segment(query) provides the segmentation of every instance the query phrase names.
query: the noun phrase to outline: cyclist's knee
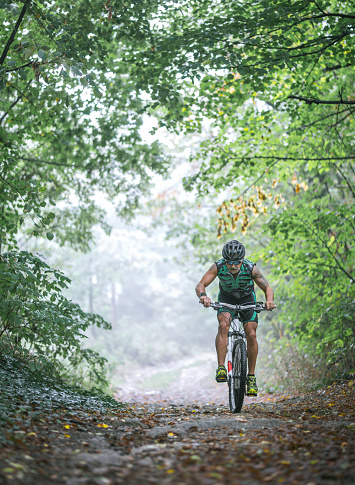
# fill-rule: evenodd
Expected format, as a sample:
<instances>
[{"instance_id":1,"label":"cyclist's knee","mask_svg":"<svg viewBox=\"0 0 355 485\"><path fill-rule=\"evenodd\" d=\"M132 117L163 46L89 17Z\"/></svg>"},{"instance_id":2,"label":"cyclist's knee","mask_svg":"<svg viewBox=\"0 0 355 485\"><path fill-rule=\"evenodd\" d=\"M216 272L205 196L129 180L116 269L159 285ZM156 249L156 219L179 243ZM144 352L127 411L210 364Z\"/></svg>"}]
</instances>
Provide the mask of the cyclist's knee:
<instances>
[{"instance_id":1,"label":"cyclist's knee","mask_svg":"<svg viewBox=\"0 0 355 485\"><path fill-rule=\"evenodd\" d=\"M224 334L224 333L228 332L230 326L230 322L228 317L223 316L219 316L218 320L219 322L219 329L218 327L219 332Z\"/></svg>"},{"instance_id":2,"label":"cyclist's knee","mask_svg":"<svg viewBox=\"0 0 355 485\"><path fill-rule=\"evenodd\" d=\"M248 341L257 341L256 332L257 327L257 323L251 321L244 324L244 327L246 335Z\"/></svg>"},{"instance_id":3,"label":"cyclist's knee","mask_svg":"<svg viewBox=\"0 0 355 485\"><path fill-rule=\"evenodd\" d=\"M252 342L257 342L257 338L255 330L253 330L247 334L246 335L247 339L249 343Z\"/></svg>"}]
</instances>

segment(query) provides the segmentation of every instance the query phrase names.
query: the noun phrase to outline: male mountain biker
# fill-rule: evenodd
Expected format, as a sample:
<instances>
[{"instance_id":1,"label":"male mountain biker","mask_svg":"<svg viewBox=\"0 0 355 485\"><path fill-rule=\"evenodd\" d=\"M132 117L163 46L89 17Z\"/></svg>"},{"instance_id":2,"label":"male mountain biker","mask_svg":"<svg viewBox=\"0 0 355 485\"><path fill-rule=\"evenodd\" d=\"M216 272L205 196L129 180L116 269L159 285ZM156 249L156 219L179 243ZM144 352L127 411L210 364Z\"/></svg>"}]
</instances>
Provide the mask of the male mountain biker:
<instances>
[{"instance_id":1,"label":"male mountain biker","mask_svg":"<svg viewBox=\"0 0 355 485\"><path fill-rule=\"evenodd\" d=\"M273 303L274 295L273 291L257 266L245 257L245 246L235 239L225 244L222 251L222 258L213 264L196 286L196 293L204 307L210 307L211 301L205 291L207 286L217 277L219 278L219 291L218 302L235 305L240 304L256 303L254 282L264 291L266 298L265 308L270 311L277 306ZM257 396L258 389L255 374L255 369L258 352L258 345L256 335L258 320L257 313L253 310L246 310L239 313L239 318L243 322L247 341L248 361L247 396ZM227 351L228 337L232 310L220 309L217 315L219 325L216 340L216 347L218 363L216 374L216 382L227 382L227 372L224 365Z\"/></svg>"}]
</instances>

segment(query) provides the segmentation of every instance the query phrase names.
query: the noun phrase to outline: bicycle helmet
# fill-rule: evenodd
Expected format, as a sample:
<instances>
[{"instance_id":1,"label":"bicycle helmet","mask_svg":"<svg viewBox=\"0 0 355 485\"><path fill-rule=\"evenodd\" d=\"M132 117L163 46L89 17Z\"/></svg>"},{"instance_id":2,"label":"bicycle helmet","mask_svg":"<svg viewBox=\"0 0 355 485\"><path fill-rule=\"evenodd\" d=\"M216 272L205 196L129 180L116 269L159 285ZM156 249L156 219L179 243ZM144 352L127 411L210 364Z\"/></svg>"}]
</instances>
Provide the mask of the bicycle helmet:
<instances>
[{"instance_id":1,"label":"bicycle helmet","mask_svg":"<svg viewBox=\"0 0 355 485\"><path fill-rule=\"evenodd\" d=\"M225 244L222 251L222 255L223 257L226 261L241 260L244 258L245 254L245 248L243 244L236 240L232 240Z\"/></svg>"}]
</instances>

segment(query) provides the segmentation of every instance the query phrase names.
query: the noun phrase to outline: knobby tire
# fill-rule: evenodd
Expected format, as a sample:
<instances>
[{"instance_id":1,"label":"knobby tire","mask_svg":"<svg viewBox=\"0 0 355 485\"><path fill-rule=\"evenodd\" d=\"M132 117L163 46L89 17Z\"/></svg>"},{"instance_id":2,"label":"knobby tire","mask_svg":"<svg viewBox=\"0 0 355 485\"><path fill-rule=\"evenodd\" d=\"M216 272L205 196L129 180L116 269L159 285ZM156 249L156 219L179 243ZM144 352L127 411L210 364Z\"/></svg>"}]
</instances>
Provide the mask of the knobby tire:
<instances>
[{"instance_id":1,"label":"knobby tire","mask_svg":"<svg viewBox=\"0 0 355 485\"><path fill-rule=\"evenodd\" d=\"M228 382L229 388L229 399L230 411L233 413L237 413L241 412L244 400L246 386L247 372L247 350L244 340L239 339L234 342L232 354L232 377L230 377Z\"/></svg>"}]
</instances>

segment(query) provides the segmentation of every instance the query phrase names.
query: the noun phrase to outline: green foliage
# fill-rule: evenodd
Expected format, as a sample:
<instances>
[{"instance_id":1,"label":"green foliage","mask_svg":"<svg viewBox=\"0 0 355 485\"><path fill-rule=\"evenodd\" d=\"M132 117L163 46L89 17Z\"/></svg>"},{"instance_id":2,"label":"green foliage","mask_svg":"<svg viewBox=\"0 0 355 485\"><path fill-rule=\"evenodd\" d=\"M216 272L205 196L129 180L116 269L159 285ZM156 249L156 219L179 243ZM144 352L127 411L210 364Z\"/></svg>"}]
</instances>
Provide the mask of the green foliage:
<instances>
[{"instance_id":1,"label":"green foliage","mask_svg":"<svg viewBox=\"0 0 355 485\"><path fill-rule=\"evenodd\" d=\"M167 162L162 155L159 143L145 144L141 138L142 115L144 104L138 95L131 94L134 83L128 81L126 67L117 62L124 54L124 50L145 45L150 34L147 18L155 7L137 2L127 7L117 0L106 5L96 0L92 2L81 1L70 4L63 0L53 2L1 2L0 19L3 26L0 36L4 48L0 59L0 170L3 182L12 183L24 199L31 184L40 184L46 194L40 198L31 193L34 205L51 201L63 203L54 210L58 221L49 232L55 236L57 232L61 242L86 250L93 237L91 228L98 223L108 231L102 212L93 200L94 193L99 190L112 200L120 196L119 210L129 215L139 203L141 194L147 191L152 173L165 173ZM14 210L2 184L0 194L6 216L2 221L4 237L9 219L17 226L21 214ZM75 209L67 213L67 199L74 200ZM31 234L42 234L31 227ZM63 225L69 221L67 234Z\"/></svg>"},{"instance_id":2,"label":"green foliage","mask_svg":"<svg viewBox=\"0 0 355 485\"><path fill-rule=\"evenodd\" d=\"M278 272L286 280L280 282L279 287L281 306L278 318L282 325L293 338L299 342L300 348L309 348L312 341L313 353L324 357L328 366L340 363L337 368L351 370L355 365L355 352L353 346L355 327L355 297L353 276L355 260L354 249L349 241L354 241L355 229L354 223L355 215L353 205L335 203L334 199L324 197L313 201L302 207L298 204L296 208L274 217L267 228L272 238L266 251L259 253L261 258L271 262Z\"/></svg>"},{"instance_id":3,"label":"green foliage","mask_svg":"<svg viewBox=\"0 0 355 485\"><path fill-rule=\"evenodd\" d=\"M198 162L198 170L184 181L186 190L197 190L204 206L206 198L223 195L226 199L217 207L218 221L191 215L171 221L172 233L183 234L183 226L188 227L188 243L193 244L200 259L214 252L215 242L211 243L211 230L223 238L254 238L252 245L257 257L271 269L279 308L272 320L279 320L295 345L324 357L324 365L337 365L344 370L354 367L354 352L351 342L354 337L354 201L355 195L354 144L354 40L355 18L352 2L291 0L261 1L255 2L217 2L212 10L210 2L179 2L180 9L172 21L167 8L165 31L156 34L156 56L149 55L151 62L144 69L146 74L155 72L164 57L170 69L161 69L154 93L165 109L162 113L164 123L173 130L183 129L187 133L201 133L204 138L192 153L191 159ZM164 83L181 93L181 103L173 107L157 94ZM209 121L207 137L204 133L205 120ZM258 244L263 248L255 251Z\"/></svg>"},{"instance_id":4,"label":"green foliage","mask_svg":"<svg viewBox=\"0 0 355 485\"><path fill-rule=\"evenodd\" d=\"M351 79L354 67L354 17L352 2L294 0L223 2L215 2L212 9L210 1L181 1L166 6L159 14L160 23L155 23L154 36L154 49L139 54L131 53L131 73L141 81L139 85L150 91L153 100L152 108L162 104L166 108L163 123L177 130L176 124L185 121L185 129L189 132L201 131L205 116L221 124L239 117L235 110L251 99L261 99L271 107L306 123L309 116L317 107L353 105L353 85ZM176 93L182 95L177 102Z\"/></svg>"},{"instance_id":5,"label":"green foliage","mask_svg":"<svg viewBox=\"0 0 355 485\"><path fill-rule=\"evenodd\" d=\"M263 247L263 258L281 270L287 281L283 304L298 326L297 339L318 339L317 352L326 351L331 363L339 354L351 361L353 353L345 345L353 324L352 287L354 277L353 230L354 176L354 40L355 18L351 1L326 0L218 1L211 5L210 0L167 2L132 2L126 5L118 0L109 3L77 1L69 5L65 0L16 3L0 2L1 39L4 47L0 60L0 150L0 197L1 237L8 250L15 249L20 225L22 234L41 235L87 251L93 239L92 227L99 223L106 232L110 230L93 197L98 190L111 200L119 198L118 213L131 215L149 187L152 173L166 174L168 158L163 156L159 143L145 144L140 137L144 114L158 116L159 125L177 133L202 133L208 119L208 134L199 146L195 143L192 158L199 170L185 180L185 188L197 191L200 196L226 196L218 209L218 222L203 216L208 225L188 216L176 219L171 234L183 233L184 224L191 229L191 243L197 246L200 259L217 251L216 241L209 247L214 231L224 239L248 230ZM64 305L69 314L48 307L40 317L59 311L62 326L71 311L77 322L79 310L55 296L55 305ZM23 308L12 303L14 312L10 325L20 326ZM332 328L330 341L319 328L318 315ZM13 285L12 299L23 288ZM30 278L26 276L25 286L32 292ZM179 203L170 213L178 213ZM44 296L35 288L42 303Z\"/></svg>"},{"instance_id":6,"label":"green foliage","mask_svg":"<svg viewBox=\"0 0 355 485\"><path fill-rule=\"evenodd\" d=\"M85 380L89 383L98 385L105 383L105 364L106 360L95 352L82 347L81 340L86 337L84 332L92 325L110 330L111 326L98 315L86 313L77 305L65 298L62 294L63 289L67 287L70 280L59 271L51 268L40 258L26 251L3 253L0 263L0 332L2 345L6 347L8 355L20 355L23 360L27 362L30 369L35 370L45 362L50 363L53 371L64 376L69 380L80 381L78 374L71 375L73 371L82 371L81 381Z\"/></svg>"},{"instance_id":7,"label":"green foliage","mask_svg":"<svg viewBox=\"0 0 355 485\"><path fill-rule=\"evenodd\" d=\"M100 316L86 313L61 294L69 281L60 272L48 267L40 258L24 251L18 252L19 247L26 247L24 238L40 236L87 251L93 240L93 227L98 224L108 233L110 229L94 198L97 191L113 200L120 195L117 211L130 215L147 189L153 173L165 174L166 164L158 143L146 144L141 140L143 101L132 93L132 85L128 82L126 68L116 62L126 48L138 48L149 43L150 30L147 18L156 6L134 1L128 8L118 0L103 4L97 0L92 2L42 1L11 2L4 0L0 2L1 41L0 64L0 254L5 250L0 263L0 330L3 343L11 354L18 353L34 367L46 357L54 368L67 378L87 380L96 383L105 382L104 360L96 352L82 348L80 342L89 326L110 327ZM71 377L73 368L77 374Z\"/></svg>"}]
</instances>

